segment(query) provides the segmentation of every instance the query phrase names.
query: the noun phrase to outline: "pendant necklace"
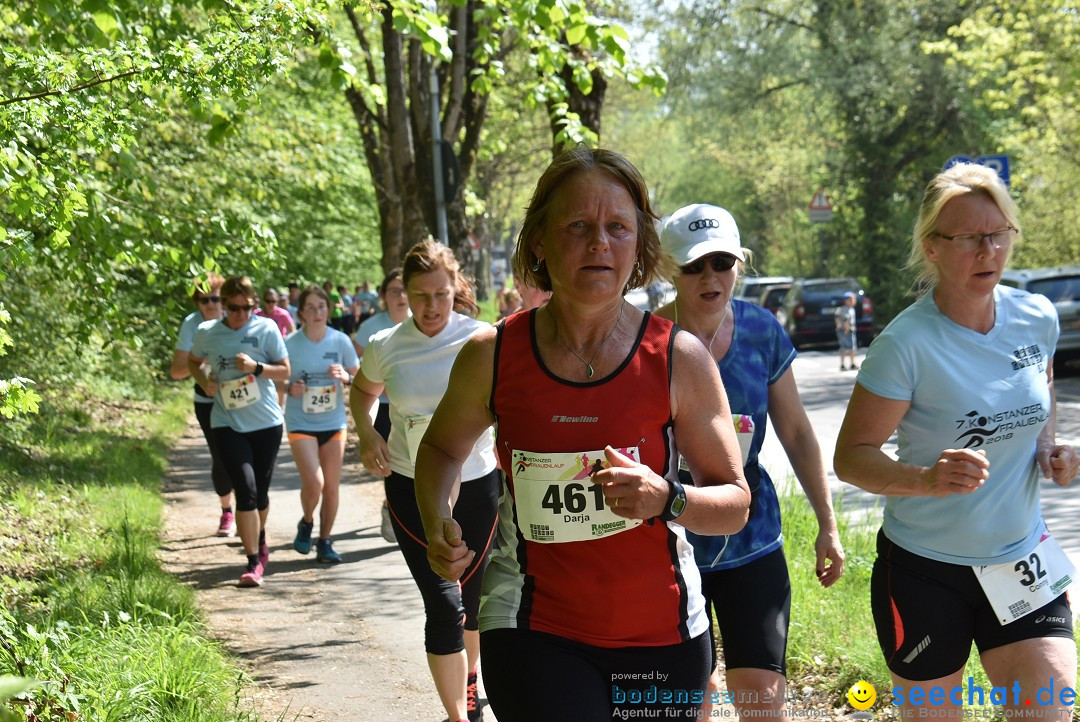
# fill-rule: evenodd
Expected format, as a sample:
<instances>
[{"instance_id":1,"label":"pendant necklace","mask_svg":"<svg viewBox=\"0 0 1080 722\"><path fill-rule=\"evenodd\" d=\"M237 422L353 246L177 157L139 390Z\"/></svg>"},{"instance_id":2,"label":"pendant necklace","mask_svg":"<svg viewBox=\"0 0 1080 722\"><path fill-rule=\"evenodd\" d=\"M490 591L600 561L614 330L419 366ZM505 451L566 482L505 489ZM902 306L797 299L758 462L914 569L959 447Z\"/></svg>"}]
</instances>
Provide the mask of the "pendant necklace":
<instances>
[{"instance_id":1,"label":"pendant necklace","mask_svg":"<svg viewBox=\"0 0 1080 722\"><path fill-rule=\"evenodd\" d=\"M620 307L620 312L616 322L612 329L597 348L593 355L591 360L588 361L575 351L564 339L558 329L558 323L553 313L552 317L557 335L567 349L579 360L586 366L586 375L587 379L591 379L595 372L592 363L596 359L603 348L611 338L621 322L626 304L624 301Z\"/></svg>"}]
</instances>

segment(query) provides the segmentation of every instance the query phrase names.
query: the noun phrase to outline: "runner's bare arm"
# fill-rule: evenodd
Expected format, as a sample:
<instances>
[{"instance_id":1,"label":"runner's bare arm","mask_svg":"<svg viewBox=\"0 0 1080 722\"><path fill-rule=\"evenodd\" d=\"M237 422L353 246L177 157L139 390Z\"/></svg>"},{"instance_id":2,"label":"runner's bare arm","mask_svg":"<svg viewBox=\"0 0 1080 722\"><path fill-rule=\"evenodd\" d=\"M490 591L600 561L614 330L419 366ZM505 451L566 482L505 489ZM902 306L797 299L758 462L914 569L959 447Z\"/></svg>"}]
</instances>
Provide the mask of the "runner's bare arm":
<instances>
[{"instance_id":1,"label":"runner's bare arm","mask_svg":"<svg viewBox=\"0 0 1080 722\"><path fill-rule=\"evenodd\" d=\"M211 379L204 371L204 366L206 358L196 356L189 353L187 357L187 365L189 374L208 396L215 396L217 389L217 383Z\"/></svg>"},{"instance_id":2,"label":"runner's bare arm","mask_svg":"<svg viewBox=\"0 0 1080 722\"><path fill-rule=\"evenodd\" d=\"M790 461L794 472L816 516L819 530L815 543L816 571L820 583L828 588L842 576L845 557L837 526L823 458L818 440L801 400L792 369L789 367L776 382L769 386L768 395L769 416L774 430Z\"/></svg>"},{"instance_id":3,"label":"runner's bare arm","mask_svg":"<svg viewBox=\"0 0 1080 722\"><path fill-rule=\"evenodd\" d=\"M741 530L748 517L750 494L742 470L741 455L722 381L714 360L701 342L689 333L677 333L672 362L671 401L676 447L690 467L696 486L685 488L688 505L677 521L689 530L703 534L731 534Z\"/></svg>"},{"instance_id":4,"label":"runner's bare arm","mask_svg":"<svg viewBox=\"0 0 1080 722\"><path fill-rule=\"evenodd\" d=\"M428 559L434 571L445 579L454 580L460 577L476 554L461 542L461 529L451 516L459 485L461 469L477 440L495 422L487 403L491 392L496 332L493 328L477 334L464 344L454 364L447 389L420 443L415 471L415 491L428 542Z\"/></svg>"},{"instance_id":5,"label":"runner's bare arm","mask_svg":"<svg viewBox=\"0 0 1080 722\"><path fill-rule=\"evenodd\" d=\"M370 413L385 388L384 384L370 381L359 368L350 387L349 406L358 435L359 454L365 469L374 474L384 477L390 475L390 464L388 447L382 437L374 428Z\"/></svg>"},{"instance_id":6,"label":"runner's bare arm","mask_svg":"<svg viewBox=\"0 0 1080 722\"><path fill-rule=\"evenodd\" d=\"M1066 487L1075 479L1080 468L1080 458L1073 446L1056 444L1056 396L1053 375L1053 358L1050 358L1047 367L1047 374L1050 397L1050 405L1049 419L1037 438L1036 459L1045 478L1051 479L1060 486Z\"/></svg>"},{"instance_id":7,"label":"runner's bare arm","mask_svg":"<svg viewBox=\"0 0 1080 722\"><path fill-rule=\"evenodd\" d=\"M972 492L981 487L987 477L989 464L984 454L966 449L944 449L935 465L928 467L902 463L887 455L881 448L889 439L910 407L910 401L888 399L874 394L856 382L837 441L834 457L834 468L839 478L872 493L890 496L942 496Z\"/></svg>"}]
</instances>

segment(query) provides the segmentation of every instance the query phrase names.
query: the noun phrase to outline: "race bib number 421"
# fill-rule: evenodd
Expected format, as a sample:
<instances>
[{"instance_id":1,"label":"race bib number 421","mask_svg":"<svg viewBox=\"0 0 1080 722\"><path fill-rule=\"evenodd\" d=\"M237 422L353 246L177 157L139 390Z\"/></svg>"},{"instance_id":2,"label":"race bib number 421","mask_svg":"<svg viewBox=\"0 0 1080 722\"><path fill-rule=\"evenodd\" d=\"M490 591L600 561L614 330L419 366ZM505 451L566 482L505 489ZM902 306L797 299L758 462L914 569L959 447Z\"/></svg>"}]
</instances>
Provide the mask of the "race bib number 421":
<instances>
[{"instance_id":1,"label":"race bib number 421","mask_svg":"<svg viewBox=\"0 0 1080 722\"><path fill-rule=\"evenodd\" d=\"M605 504L602 486L593 483L591 477L598 471L609 466L603 450L561 453L542 453L514 450L512 456L515 503L521 530L526 540L541 543L561 543L596 539L626 531L641 524L642 520L624 518L617 515ZM617 450L636 461L641 460L636 446Z\"/></svg>"}]
</instances>

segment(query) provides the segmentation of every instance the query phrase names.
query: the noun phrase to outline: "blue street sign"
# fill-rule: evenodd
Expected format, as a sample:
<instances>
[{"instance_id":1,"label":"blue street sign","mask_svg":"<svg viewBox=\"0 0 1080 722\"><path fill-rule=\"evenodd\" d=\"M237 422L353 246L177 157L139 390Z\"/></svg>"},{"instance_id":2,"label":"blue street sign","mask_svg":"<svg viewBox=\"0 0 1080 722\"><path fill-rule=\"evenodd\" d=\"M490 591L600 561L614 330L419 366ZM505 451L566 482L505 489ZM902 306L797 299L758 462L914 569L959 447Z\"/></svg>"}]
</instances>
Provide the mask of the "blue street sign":
<instances>
[{"instance_id":1,"label":"blue street sign","mask_svg":"<svg viewBox=\"0 0 1080 722\"><path fill-rule=\"evenodd\" d=\"M961 155L957 155L952 157L944 164L942 171L946 170L951 167L960 163L977 163L988 167L994 170L999 176L1007 187L1010 187L1010 172L1009 157L1006 155L992 155L980 156L976 158Z\"/></svg>"}]
</instances>

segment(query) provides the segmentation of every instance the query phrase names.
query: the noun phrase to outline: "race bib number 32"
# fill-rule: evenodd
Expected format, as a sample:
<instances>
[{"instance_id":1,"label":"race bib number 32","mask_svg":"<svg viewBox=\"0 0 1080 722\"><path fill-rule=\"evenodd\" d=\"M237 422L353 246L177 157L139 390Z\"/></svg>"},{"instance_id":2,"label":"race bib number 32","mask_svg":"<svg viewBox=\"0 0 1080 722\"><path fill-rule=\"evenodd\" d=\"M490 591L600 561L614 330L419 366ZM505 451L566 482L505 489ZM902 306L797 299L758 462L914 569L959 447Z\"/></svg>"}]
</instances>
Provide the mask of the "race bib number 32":
<instances>
[{"instance_id":1,"label":"race bib number 32","mask_svg":"<svg viewBox=\"0 0 1080 722\"><path fill-rule=\"evenodd\" d=\"M514 450L512 457L515 504L522 533L527 540L540 543L560 543L590 540L613 535L638 526L642 521L618 516L605 505L601 486L592 482L591 477L598 471L609 466L603 450L562 453L542 453ZM636 461L640 459L637 446L617 450Z\"/></svg>"},{"instance_id":2,"label":"race bib number 32","mask_svg":"<svg viewBox=\"0 0 1080 722\"><path fill-rule=\"evenodd\" d=\"M1069 559L1048 531L1044 531L1038 546L1022 559L998 565L972 567L1002 626L1018 619L1050 602L1071 586L1076 570Z\"/></svg>"}]
</instances>

